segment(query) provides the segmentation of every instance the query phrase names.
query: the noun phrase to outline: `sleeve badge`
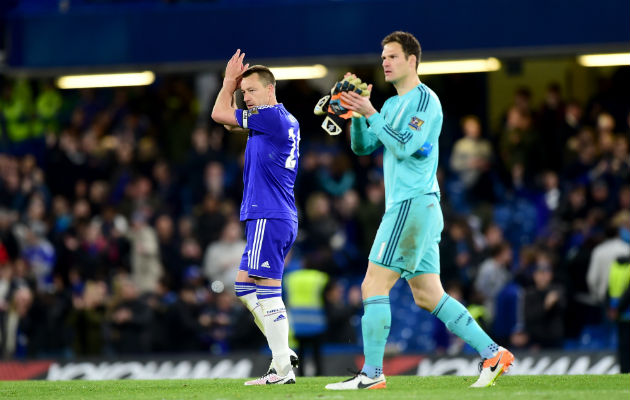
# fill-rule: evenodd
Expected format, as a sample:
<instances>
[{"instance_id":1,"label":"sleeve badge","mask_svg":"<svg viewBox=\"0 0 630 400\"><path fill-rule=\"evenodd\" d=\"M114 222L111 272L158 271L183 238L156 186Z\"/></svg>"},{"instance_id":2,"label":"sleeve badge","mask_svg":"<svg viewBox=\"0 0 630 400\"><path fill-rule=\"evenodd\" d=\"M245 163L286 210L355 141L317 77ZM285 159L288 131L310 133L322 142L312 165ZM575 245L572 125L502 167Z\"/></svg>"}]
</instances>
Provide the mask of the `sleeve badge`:
<instances>
[{"instance_id":1,"label":"sleeve badge","mask_svg":"<svg viewBox=\"0 0 630 400\"><path fill-rule=\"evenodd\" d=\"M414 130L419 130L424 121L414 116L408 124L409 127Z\"/></svg>"},{"instance_id":2,"label":"sleeve badge","mask_svg":"<svg viewBox=\"0 0 630 400\"><path fill-rule=\"evenodd\" d=\"M259 113L257 108L253 108L248 110L247 110L243 113L248 119L251 116Z\"/></svg>"}]
</instances>

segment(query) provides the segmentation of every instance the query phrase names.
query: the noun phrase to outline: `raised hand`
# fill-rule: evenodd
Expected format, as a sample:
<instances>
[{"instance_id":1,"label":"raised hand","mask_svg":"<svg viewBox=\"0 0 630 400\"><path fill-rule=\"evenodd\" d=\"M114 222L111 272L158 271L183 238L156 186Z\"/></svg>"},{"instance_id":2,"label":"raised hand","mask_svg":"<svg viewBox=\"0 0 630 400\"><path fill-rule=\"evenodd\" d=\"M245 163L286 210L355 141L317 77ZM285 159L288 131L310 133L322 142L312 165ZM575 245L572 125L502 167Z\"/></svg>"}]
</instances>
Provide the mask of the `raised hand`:
<instances>
[{"instance_id":1,"label":"raised hand","mask_svg":"<svg viewBox=\"0 0 630 400\"><path fill-rule=\"evenodd\" d=\"M241 53L241 49L237 49L237 50L228 62L226 67L224 81L224 85L228 81L229 83L234 82L234 90L238 87L243 73L249 66L249 64L243 64L245 53Z\"/></svg>"},{"instance_id":2,"label":"raised hand","mask_svg":"<svg viewBox=\"0 0 630 400\"><path fill-rule=\"evenodd\" d=\"M359 94L355 92L342 92L341 95L342 104L348 109L364 116L368 117L377 112L375 108L371 105L370 96L364 96ZM370 94L372 89L372 84L369 84L367 90Z\"/></svg>"}]
</instances>

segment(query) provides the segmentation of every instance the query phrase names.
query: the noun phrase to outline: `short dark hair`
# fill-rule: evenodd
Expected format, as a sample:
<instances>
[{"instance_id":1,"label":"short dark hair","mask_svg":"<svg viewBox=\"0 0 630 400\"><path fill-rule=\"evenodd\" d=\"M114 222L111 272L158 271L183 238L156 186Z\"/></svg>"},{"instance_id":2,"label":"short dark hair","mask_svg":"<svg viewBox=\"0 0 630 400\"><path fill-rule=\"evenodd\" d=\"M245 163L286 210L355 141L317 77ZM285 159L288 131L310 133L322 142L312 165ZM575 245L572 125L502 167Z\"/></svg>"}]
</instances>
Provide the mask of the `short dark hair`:
<instances>
[{"instance_id":1,"label":"short dark hair","mask_svg":"<svg viewBox=\"0 0 630 400\"><path fill-rule=\"evenodd\" d=\"M274 75L268 67L261 65L250 66L243 74L242 77L247 77L256 73L257 73L260 80L265 87L270 84L275 87L276 81Z\"/></svg>"},{"instance_id":2,"label":"short dark hair","mask_svg":"<svg viewBox=\"0 0 630 400\"><path fill-rule=\"evenodd\" d=\"M480 118L475 115L471 114L468 114L461 118L460 123L461 126L463 127L466 122L470 120L474 121L475 122L480 126L481 126L481 123Z\"/></svg>"},{"instance_id":3,"label":"short dark hair","mask_svg":"<svg viewBox=\"0 0 630 400\"><path fill-rule=\"evenodd\" d=\"M400 44L404 53L407 58L411 55L416 56L416 69L420 63L421 55L421 47L419 42L411 33L400 31L396 31L391 33L384 38L381 43L383 47L389 43L395 42Z\"/></svg>"}]
</instances>

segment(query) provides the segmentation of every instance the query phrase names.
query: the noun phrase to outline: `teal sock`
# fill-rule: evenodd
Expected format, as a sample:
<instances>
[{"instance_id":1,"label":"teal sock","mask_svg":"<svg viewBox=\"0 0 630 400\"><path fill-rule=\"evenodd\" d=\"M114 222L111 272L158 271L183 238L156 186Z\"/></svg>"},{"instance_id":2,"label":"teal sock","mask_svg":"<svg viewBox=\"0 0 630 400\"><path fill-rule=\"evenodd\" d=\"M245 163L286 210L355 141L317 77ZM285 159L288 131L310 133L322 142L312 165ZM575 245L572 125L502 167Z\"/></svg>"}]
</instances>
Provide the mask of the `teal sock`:
<instances>
[{"instance_id":1,"label":"teal sock","mask_svg":"<svg viewBox=\"0 0 630 400\"><path fill-rule=\"evenodd\" d=\"M468 311L462 304L445 293L440 300L438 304L432 312L432 314L439 318L446 326L449 330L462 339L477 351L478 351L483 358L492 358L498 349L498 345L484 332Z\"/></svg>"},{"instance_id":2,"label":"teal sock","mask_svg":"<svg viewBox=\"0 0 630 400\"><path fill-rule=\"evenodd\" d=\"M389 300L389 296L372 296L364 301L364 314L361 320L362 324L362 332L365 361L362 371L372 378L376 378L378 372L382 371L383 360L385 347L391 324L391 313Z\"/></svg>"}]
</instances>

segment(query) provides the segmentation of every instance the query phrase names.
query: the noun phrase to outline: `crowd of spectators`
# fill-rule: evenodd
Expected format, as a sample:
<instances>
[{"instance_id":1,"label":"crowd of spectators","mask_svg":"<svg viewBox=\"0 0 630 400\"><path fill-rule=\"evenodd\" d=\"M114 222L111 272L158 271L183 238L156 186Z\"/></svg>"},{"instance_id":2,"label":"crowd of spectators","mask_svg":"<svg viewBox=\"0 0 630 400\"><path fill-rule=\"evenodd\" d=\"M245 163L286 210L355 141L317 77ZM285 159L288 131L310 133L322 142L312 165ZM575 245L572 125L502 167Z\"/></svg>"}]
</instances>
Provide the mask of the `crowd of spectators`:
<instances>
[{"instance_id":1,"label":"crowd of spectators","mask_svg":"<svg viewBox=\"0 0 630 400\"><path fill-rule=\"evenodd\" d=\"M246 309L235 298L232 284L245 243L238 216L242 190L242 168L246 135L231 134L205 119L191 79L173 75L150 87L59 92L47 81L4 80L0 102L0 341L3 358L71 357L199 351L222 354L235 349L260 348L265 343ZM595 256L597 246L615 241L619 252L629 251L630 195L630 105L613 82L584 103L565 99L558 85L550 84L543 105L533 104L528 88L519 89L498 130L483 126L481 116L444 114L461 120L461 124L445 124L444 135L453 146L441 150L439 174L446 223L441 244L442 279L446 289L471 307L478 306L477 318L504 344L520 347L562 347L569 339L578 337L585 326L604 323L608 266ZM327 137L311 111L320 94L304 81L279 84L278 97L300 121L302 138L298 178L295 189L300 222L298 239L287 261L287 270L315 268L331 277L323 294L329 315L326 342L356 343L357 317L362 313L357 289L367 264L367 255L385 207L381 151L360 158L350 152L349 136ZM628 76L624 66L613 80Z\"/></svg>"}]
</instances>

